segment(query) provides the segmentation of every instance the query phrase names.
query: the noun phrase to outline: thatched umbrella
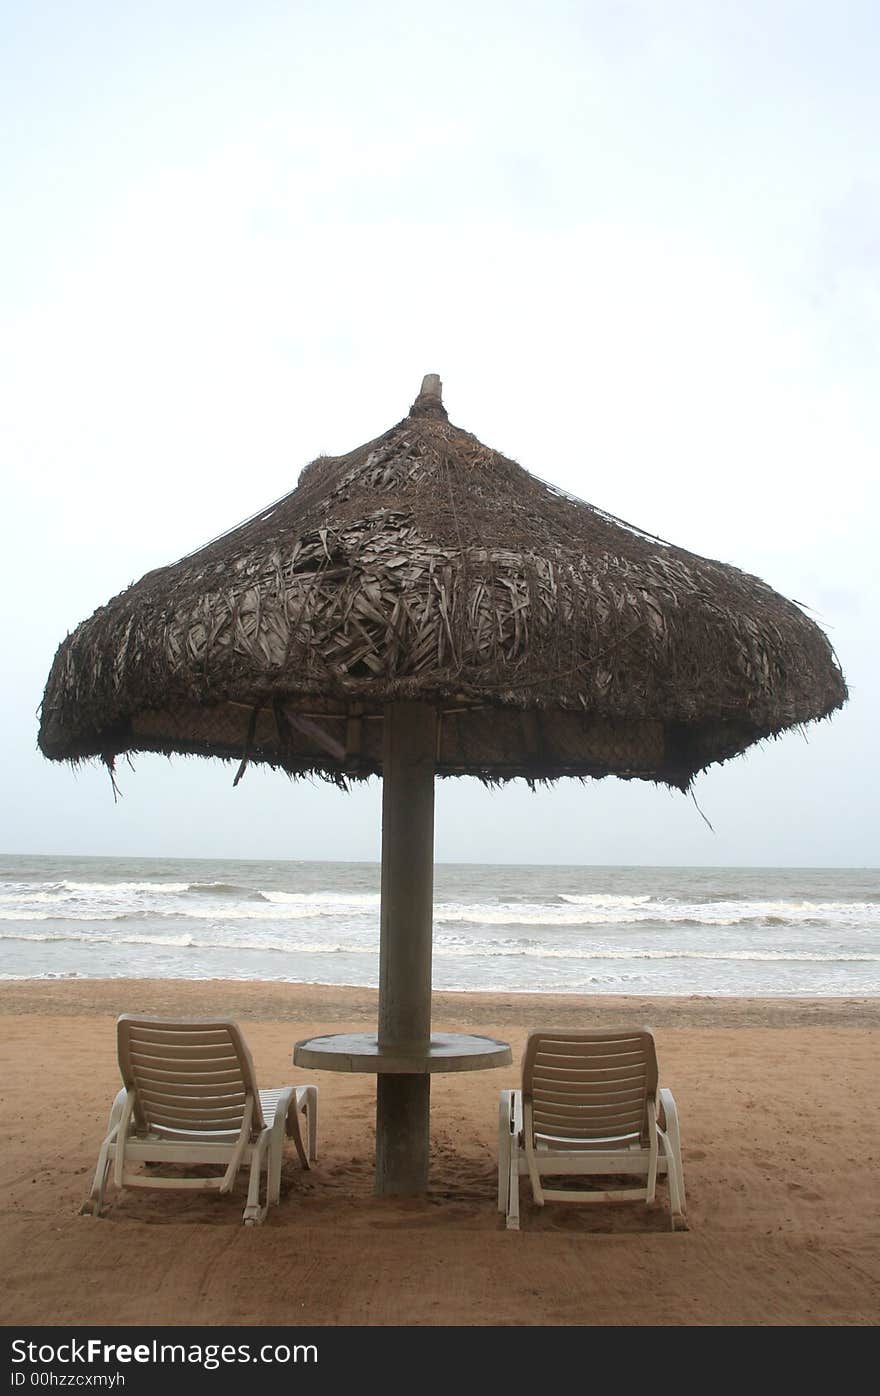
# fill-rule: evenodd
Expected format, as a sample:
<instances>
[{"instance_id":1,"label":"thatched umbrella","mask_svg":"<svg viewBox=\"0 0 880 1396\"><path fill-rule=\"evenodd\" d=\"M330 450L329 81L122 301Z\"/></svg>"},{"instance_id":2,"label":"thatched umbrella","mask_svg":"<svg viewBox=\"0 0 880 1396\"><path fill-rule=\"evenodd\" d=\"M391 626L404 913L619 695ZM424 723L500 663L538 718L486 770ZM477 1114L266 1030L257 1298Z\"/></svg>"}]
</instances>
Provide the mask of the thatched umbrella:
<instances>
[{"instance_id":1,"label":"thatched umbrella","mask_svg":"<svg viewBox=\"0 0 880 1396\"><path fill-rule=\"evenodd\" d=\"M59 648L45 691L39 741L47 758L75 761L141 751L217 756L255 762L343 782L384 775L379 1038L396 1043L429 1039L434 775L474 775L489 782L614 775L688 788L696 773L786 729L829 715L846 701L846 685L826 637L800 609L754 577L667 544L543 482L448 421L436 375L428 375L408 416L385 434L342 457L320 457L304 469L292 493L193 554L148 574L84 622ZM414 1099L409 1081L379 1078L379 1188L418 1183L427 1168L427 1092ZM411 1122L396 1182L382 1173L402 1114Z\"/></svg>"}]
</instances>

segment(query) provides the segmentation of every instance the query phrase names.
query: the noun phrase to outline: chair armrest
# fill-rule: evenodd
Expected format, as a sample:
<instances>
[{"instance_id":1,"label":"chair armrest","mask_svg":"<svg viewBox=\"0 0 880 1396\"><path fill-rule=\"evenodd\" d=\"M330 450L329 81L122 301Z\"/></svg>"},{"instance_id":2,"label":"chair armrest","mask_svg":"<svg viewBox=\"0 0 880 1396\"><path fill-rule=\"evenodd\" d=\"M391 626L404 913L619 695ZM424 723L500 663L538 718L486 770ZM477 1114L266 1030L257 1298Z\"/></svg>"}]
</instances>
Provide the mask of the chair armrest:
<instances>
[{"instance_id":1,"label":"chair armrest","mask_svg":"<svg viewBox=\"0 0 880 1396\"><path fill-rule=\"evenodd\" d=\"M673 1230L687 1230L685 1189L678 1115L677 1107L672 1092L663 1087L658 1093L659 1109L662 1117L658 1125L667 1157L668 1177L670 1192L671 1221Z\"/></svg>"},{"instance_id":2,"label":"chair armrest","mask_svg":"<svg viewBox=\"0 0 880 1396\"><path fill-rule=\"evenodd\" d=\"M108 1122L108 1133L113 1130L114 1126L119 1123L128 1092L124 1086L117 1093L112 1104Z\"/></svg>"},{"instance_id":3,"label":"chair armrest","mask_svg":"<svg viewBox=\"0 0 880 1396\"><path fill-rule=\"evenodd\" d=\"M667 1132L673 1129L678 1130L678 1110L672 1092L667 1088L660 1088L657 1097L658 1121L660 1128Z\"/></svg>"},{"instance_id":4,"label":"chair armrest","mask_svg":"<svg viewBox=\"0 0 880 1396\"><path fill-rule=\"evenodd\" d=\"M499 1137L505 1133L509 1135L514 1132L516 1103L515 1099L517 1092L511 1089L501 1090L499 1101Z\"/></svg>"}]
</instances>

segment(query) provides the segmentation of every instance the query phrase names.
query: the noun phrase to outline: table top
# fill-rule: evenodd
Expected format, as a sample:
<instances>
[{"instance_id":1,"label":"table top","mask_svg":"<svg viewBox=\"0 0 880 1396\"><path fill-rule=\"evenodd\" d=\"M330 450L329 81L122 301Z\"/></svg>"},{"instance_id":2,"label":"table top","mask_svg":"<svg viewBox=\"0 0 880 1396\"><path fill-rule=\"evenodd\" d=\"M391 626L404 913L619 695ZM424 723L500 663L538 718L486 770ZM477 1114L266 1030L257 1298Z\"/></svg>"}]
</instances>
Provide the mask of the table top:
<instances>
[{"instance_id":1,"label":"table top","mask_svg":"<svg viewBox=\"0 0 880 1396\"><path fill-rule=\"evenodd\" d=\"M510 1045L494 1038L465 1034L433 1033L429 1043L399 1044L380 1044L376 1035L367 1033L340 1033L307 1039L294 1044L293 1061L296 1066L335 1071L386 1074L427 1074L488 1069L509 1065L513 1060Z\"/></svg>"}]
</instances>

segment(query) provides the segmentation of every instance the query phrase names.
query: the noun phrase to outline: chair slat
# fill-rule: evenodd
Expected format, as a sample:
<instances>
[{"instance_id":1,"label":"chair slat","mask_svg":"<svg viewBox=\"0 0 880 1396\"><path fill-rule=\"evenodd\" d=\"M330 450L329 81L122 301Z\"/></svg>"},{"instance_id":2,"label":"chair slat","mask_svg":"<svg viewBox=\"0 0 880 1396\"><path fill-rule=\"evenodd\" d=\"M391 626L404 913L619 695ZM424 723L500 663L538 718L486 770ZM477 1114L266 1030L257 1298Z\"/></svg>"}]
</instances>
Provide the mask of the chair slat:
<instances>
[{"instance_id":1,"label":"chair slat","mask_svg":"<svg viewBox=\"0 0 880 1396\"><path fill-rule=\"evenodd\" d=\"M131 1053L132 1070L147 1069L165 1070L172 1069L180 1071L198 1072L203 1071L208 1072L220 1070L237 1071L241 1076L241 1067L234 1055L188 1057L183 1061L176 1055L160 1056Z\"/></svg>"},{"instance_id":2,"label":"chair slat","mask_svg":"<svg viewBox=\"0 0 880 1396\"><path fill-rule=\"evenodd\" d=\"M534 1127L538 1130L549 1124L556 1122L572 1127L601 1131L618 1132L622 1125L642 1130L645 1118L642 1111L624 1110L620 1109L601 1113L593 1112L584 1112L555 1108L551 1110L533 1111Z\"/></svg>"},{"instance_id":3,"label":"chair slat","mask_svg":"<svg viewBox=\"0 0 880 1396\"><path fill-rule=\"evenodd\" d=\"M153 1097L149 1095L141 1095L141 1102L147 1114L158 1109L176 1112L181 1115L189 1114L193 1115L237 1111L241 1115L245 1104L245 1097L215 1100L210 1098L187 1100L179 1098Z\"/></svg>"},{"instance_id":4,"label":"chair slat","mask_svg":"<svg viewBox=\"0 0 880 1396\"><path fill-rule=\"evenodd\" d=\"M630 1113L597 1117L580 1117L573 1114L553 1114L544 1112L534 1117L534 1127L536 1132L553 1132L558 1129L581 1131L595 1135L603 1133L610 1135L641 1131L643 1124L643 1115Z\"/></svg>"},{"instance_id":5,"label":"chair slat","mask_svg":"<svg viewBox=\"0 0 880 1396\"><path fill-rule=\"evenodd\" d=\"M235 1124L240 1126L243 1115L242 1107L234 1107L206 1110L180 1110L157 1102L149 1107L145 1112L148 1123L164 1122L173 1124L179 1128L207 1128L210 1121L214 1121L226 1128L230 1128Z\"/></svg>"},{"instance_id":6,"label":"chair slat","mask_svg":"<svg viewBox=\"0 0 880 1396\"><path fill-rule=\"evenodd\" d=\"M228 1089L236 1085L244 1086L240 1070L230 1070L203 1072L173 1071L169 1070L161 1071L154 1069L138 1069L135 1075L136 1083L142 1087L167 1085L173 1088L179 1083L188 1083L201 1090L207 1091Z\"/></svg>"},{"instance_id":7,"label":"chair slat","mask_svg":"<svg viewBox=\"0 0 880 1396\"><path fill-rule=\"evenodd\" d=\"M197 1045L201 1044L230 1046L231 1038L228 1029L220 1028L201 1027L185 1030L179 1027L159 1028L149 1028L138 1025L129 1029L129 1040L134 1043L139 1042L180 1046Z\"/></svg>"},{"instance_id":8,"label":"chair slat","mask_svg":"<svg viewBox=\"0 0 880 1396\"><path fill-rule=\"evenodd\" d=\"M644 1088L600 1089L592 1087L579 1092L570 1089L534 1090L529 1097L536 1109L544 1102L551 1104L556 1103L569 1106L580 1105L596 1109L612 1108L619 1102L628 1103L633 1109L644 1108L646 1093Z\"/></svg>"},{"instance_id":9,"label":"chair slat","mask_svg":"<svg viewBox=\"0 0 880 1396\"><path fill-rule=\"evenodd\" d=\"M142 1093L198 1098L209 1098L230 1095L237 1095L243 1098L246 1093L241 1077L218 1081L188 1078L183 1076L179 1077L147 1078L138 1076L137 1089Z\"/></svg>"},{"instance_id":10,"label":"chair slat","mask_svg":"<svg viewBox=\"0 0 880 1396\"><path fill-rule=\"evenodd\" d=\"M181 1091L177 1092L151 1092L141 1091L140 1098L145 1106L164 1105L182 1110L191 1109L195 1110L216 1109L234 1107L243 1108L247 1096L243 1091L225 1093L221 1095L204 1095L197 1093Z\"/></svg>"},{"instance_id":11,"label":"chair slat","mask_svg":"<svg viewBox=\"0 0 880 1396\"><path fill-rule=\"evenodd\" d=\"M571 1033L545 1031L534 1034L539 1040L539 1050L569 1049L579 1051L600 1051L631 1050L635 1048L646 1050L646 1038L644 1029L636 1032L619 1034L599 1032Z\"/></svg>"},{"instance_id":12,"label":"chair slat","mask_svg":"<svg viewBox=\"0 0 880 1396\"><path fill-rule=\"evenodd\" d=\"M588 1072L549 1072L543 1069L532 1074L531 1083L532 1089L543 1087L552 1088L556 1085L578 1087L582 1086L602 1089L606 1087L637 1088L645 1090L647 1086L647 1078L645 1073L619 1072L592 1073Z\"/></svg>"},{"instance_id":13,"label":"chair slat","mask_svg":"<svg viewBox=\"0 0 880 1396\"><path fill-rule=\"evenodd\" d=\"M646 1059L644 1051L609 1052L605 1049L600 1050L594 1048L577 1052L569 1050L563 1051L551 1050L541 1047L535 1052L534 1062L567 1063L574 1065L585 1063L609 1065L619 1062L644 1063Z\"/></svg>"},{"instance_id":14,"label":"chair slat","mask_svg":"<svg viewBox=\"0 0 880 1396\"><path fill-rule=\"evenodd\" d=\"M227 1062L231 1065L236 1064L237 1056L227 1047L177 1047L164 1051L159 1047L143 1047L134 1046L131 1050L131 1061L136 1063L140 1062L147 1067L151 1063L159 1067L169 1061L196 1072L201 1061L214 1066L220 1062Z\"/></svg>"},{"instance_id":15,"label":"chair slat","mask_svg":"<svg viewBox=\"0 0 880 1396\"><path fill-rule=\"evenodd\" d=\"M643 1055L626 1054L606 1056L586 1055L580 1057L576 1056L536 1053L532 1063L532 1070L547 1067L574 1070L593 1070L597 1071L619 1069L630 1067L635 1071L645 1071L647 1063Z\"/></svg>"},{"instance_id":16,"label":"chair slat","mask_svg":"<svg viewBox=\"0 0 880 1396\"><path fill-rule=\"evenodd\" d=\"M546 1119L533 1124L535 1136L550 1138L557 1136L568 1138L581 1137L587 1139L619 1139L632 1136L642 1137L642 1125L640 1120L629 1120L607 1121L598 1124L591 1122L557 1119Z\"/></svg>"},{"instance_id":17,"label":"chair slat","mask_svg":"<svg viewBox=\"0 0 880 1396\"><path fill-rule=\"evenodd\" d=\"M594 1098L598 1100L607 1100L617 1095L635 1098L646 1096L646 1083L644 1079L625 1078L609 1080L596 1080L591 1078L580 1080L549 1078L533 1078L532 1089L528 1094L533 1098L546 1096L575 1097L581 1099Z\"/></svg>"}]
</instances>

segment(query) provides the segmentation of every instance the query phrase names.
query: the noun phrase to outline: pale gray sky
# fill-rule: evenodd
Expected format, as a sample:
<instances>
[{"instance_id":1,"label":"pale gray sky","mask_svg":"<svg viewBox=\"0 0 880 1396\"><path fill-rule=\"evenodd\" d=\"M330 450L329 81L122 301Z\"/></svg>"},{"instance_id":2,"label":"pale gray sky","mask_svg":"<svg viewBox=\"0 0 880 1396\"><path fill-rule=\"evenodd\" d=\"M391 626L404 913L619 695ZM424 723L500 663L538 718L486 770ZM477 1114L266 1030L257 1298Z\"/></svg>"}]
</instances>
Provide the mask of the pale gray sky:
<instances>
[{"instance_id":1,"label":"pale gray sky","mask_svg":"<svg viewBox=\"0 0 880 1396\"><path fill-rule=\"evenodd\" d=\"M809 607L836 647L853 694L842 714L702 776L695 791L713 834L689 799L634 782L566 783L534 795L519 785L488 793L469 780L438 785L437 859L645 863L878 864L879 569L877 560L880 328L879 10L873 2L572 0L449 0L432 10L390 0L50 4L8 0L0 19L2 379L0 454L4 485L2 578L4 771L0 851L367 859L379 855L379 783L350 794L252 769L237 789L223 764L142 757L119 774L124 800L114 806L106 773L47 764L36 751L36 710L55 648L66 632L143 572L182 555L290 489L308 459L353 448L403 417L426 371L442 375L450 418L548 480L676 543L745 568Z\"/></svg>"}]
</instances>

